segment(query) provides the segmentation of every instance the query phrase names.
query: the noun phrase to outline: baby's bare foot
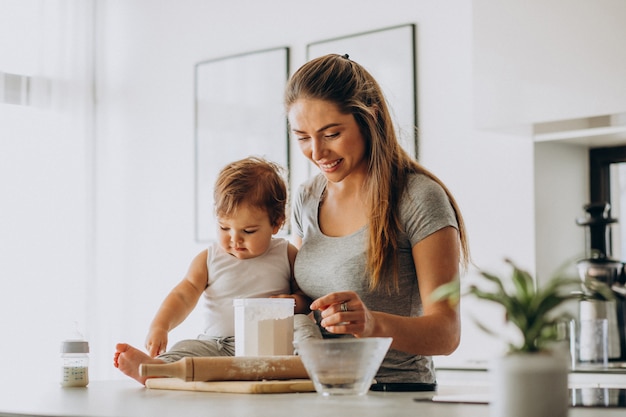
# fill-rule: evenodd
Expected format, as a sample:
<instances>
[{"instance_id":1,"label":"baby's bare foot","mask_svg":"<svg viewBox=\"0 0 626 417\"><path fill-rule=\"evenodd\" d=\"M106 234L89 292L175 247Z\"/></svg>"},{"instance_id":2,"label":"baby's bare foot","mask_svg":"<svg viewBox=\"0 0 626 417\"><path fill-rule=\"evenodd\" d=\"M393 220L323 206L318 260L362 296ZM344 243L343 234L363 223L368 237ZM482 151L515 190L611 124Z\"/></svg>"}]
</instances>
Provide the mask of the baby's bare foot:
<instances>
[{"instance_id":1,"label":"baby's bare foot","mask_svg":"<svg viewBox=\"0 0 626 417\"><path fill-rule=\"evenodd\" d=\"M123 343L118 343L116 346L116 350L114 358L114 366L127 375L144 385L147 377L141 376L140 373L139 368L142 363L148 363L159 364L164 363L164 361L150 357L149 355L130 345Z\"/></svg>"}]
</instances>

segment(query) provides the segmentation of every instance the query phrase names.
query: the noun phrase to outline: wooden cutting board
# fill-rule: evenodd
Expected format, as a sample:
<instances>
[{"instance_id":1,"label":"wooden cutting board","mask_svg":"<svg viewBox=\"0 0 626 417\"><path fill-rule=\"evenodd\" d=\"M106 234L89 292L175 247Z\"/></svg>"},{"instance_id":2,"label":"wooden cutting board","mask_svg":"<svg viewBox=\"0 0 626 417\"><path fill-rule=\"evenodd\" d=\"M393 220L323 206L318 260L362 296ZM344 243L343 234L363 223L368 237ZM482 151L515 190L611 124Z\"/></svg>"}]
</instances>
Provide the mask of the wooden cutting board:
<instances>
[{"instance_id":1,"label":"wooden cutting board","mask_svg":"<svg viewBox=\"0 0 626 417\"><path fill-rule=\"evenodd\" d=\"M152 389L180 390L231 393L251 393L255 394L274 393L312 392L316 390L311 380L307 379L275 380L251 381L211 381L207 382L199 381L185 381L178 378L150 378L146 380L146 387Z\"/></svg>"}]
</instances>

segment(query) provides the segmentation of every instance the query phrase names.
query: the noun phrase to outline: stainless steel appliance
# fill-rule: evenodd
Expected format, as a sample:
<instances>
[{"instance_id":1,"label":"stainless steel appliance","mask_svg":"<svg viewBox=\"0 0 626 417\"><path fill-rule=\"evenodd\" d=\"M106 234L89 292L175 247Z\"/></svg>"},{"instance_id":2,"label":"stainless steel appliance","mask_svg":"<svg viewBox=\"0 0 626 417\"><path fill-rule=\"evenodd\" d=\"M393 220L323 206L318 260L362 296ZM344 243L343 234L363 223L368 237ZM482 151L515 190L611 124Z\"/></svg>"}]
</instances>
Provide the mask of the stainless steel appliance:
<instances>
[{"instance_id":1,"label":"stainless steel appliance","mask_svg":"<svg viewBox=\"0 0 626 417\"><path fill-rule=\"evenodd\" d=\"M577 266L580 278L585 282L596 280L602 282L611 288L614 296L614 300L606 300L591 291L587 286L583 285L583 291L589 296L579 303L579 319L608 318L608 339L609 361L626 361L626 270L623 262L611 258L610 243L610 225L617 223L617 219L609 217L610 204L606 203L592 203L584 206L586 213L584 217L576 219L577 224L586 228L586 258L578 261Z\"/></svg>"}]
</instances>

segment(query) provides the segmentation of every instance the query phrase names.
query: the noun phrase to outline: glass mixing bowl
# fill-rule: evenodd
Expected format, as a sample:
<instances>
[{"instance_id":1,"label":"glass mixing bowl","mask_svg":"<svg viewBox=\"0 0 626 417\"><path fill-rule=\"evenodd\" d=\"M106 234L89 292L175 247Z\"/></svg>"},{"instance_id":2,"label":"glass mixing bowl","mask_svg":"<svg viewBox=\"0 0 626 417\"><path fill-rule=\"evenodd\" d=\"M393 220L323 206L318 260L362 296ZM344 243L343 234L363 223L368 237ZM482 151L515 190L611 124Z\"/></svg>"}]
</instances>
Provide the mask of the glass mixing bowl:
<instances>
[{"instance_id":1,"label":"glass mixing bowl","mask_svg":"<svg viewBox=\"0 0 626 417\"><path fill-rule=\"evenodd\" d=\"M298 343L296 348L308 373L314 384L316 391L323 395L366 395L391 343L392 338L372 337L366 338L309 339Z\"/></svg>"}]
</instances>

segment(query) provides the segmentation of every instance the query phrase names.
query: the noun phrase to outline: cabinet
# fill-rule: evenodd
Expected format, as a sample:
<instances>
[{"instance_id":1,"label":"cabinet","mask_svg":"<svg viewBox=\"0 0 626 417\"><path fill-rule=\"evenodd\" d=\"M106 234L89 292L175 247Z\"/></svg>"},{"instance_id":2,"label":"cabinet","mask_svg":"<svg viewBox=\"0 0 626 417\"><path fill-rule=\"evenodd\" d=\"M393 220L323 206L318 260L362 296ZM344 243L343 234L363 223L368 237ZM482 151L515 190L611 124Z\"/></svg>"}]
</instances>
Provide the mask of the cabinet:
<instances>
[{"instance_id":1,"label":"cabinet","mask_svg":"<svg viewBox=\"0 0 626 417\"><path fill-rule=\"evenodd\" d=\"M622 145L626 143L626 113L615 114L583 118L542 123L535 124L533 129L534 141L539 142L557 141L580 145L590 148Z\"/></svg>"},{"instance_id":2,"label":"cabinet","mask_svg":"<svg viewBox=\"0 0 626 417\"><path fill-rule=\"evenodd\" d=\"M503 0L495 2L490 0L473 0L473 77L475 106L475 123L477 128L498 129L557 121L579 120L584 122L587 118L602 115L611 115L626 112L626 48L622 47L626 35L626 2L619 0L569 0L531 1Z\"/></svg>"},{"instance_id":3,"label":"cabinet","mask_svg":"<svg viewBox=\"0 0 626 417\"><path fill-rule=\"evenodd\" d=\"M487 364L482 364L483 366L472 365L465 368L461 367L455 368L437 368L437 379L439 384L444 385L456 385L488 386L491 382L490 376ZM624 388L626 387L626 368L616 367L615 369L591 371L572 371L569 375L569 380L570 386L575 387L590 386Z\"/></svg>"}]
</instances>

